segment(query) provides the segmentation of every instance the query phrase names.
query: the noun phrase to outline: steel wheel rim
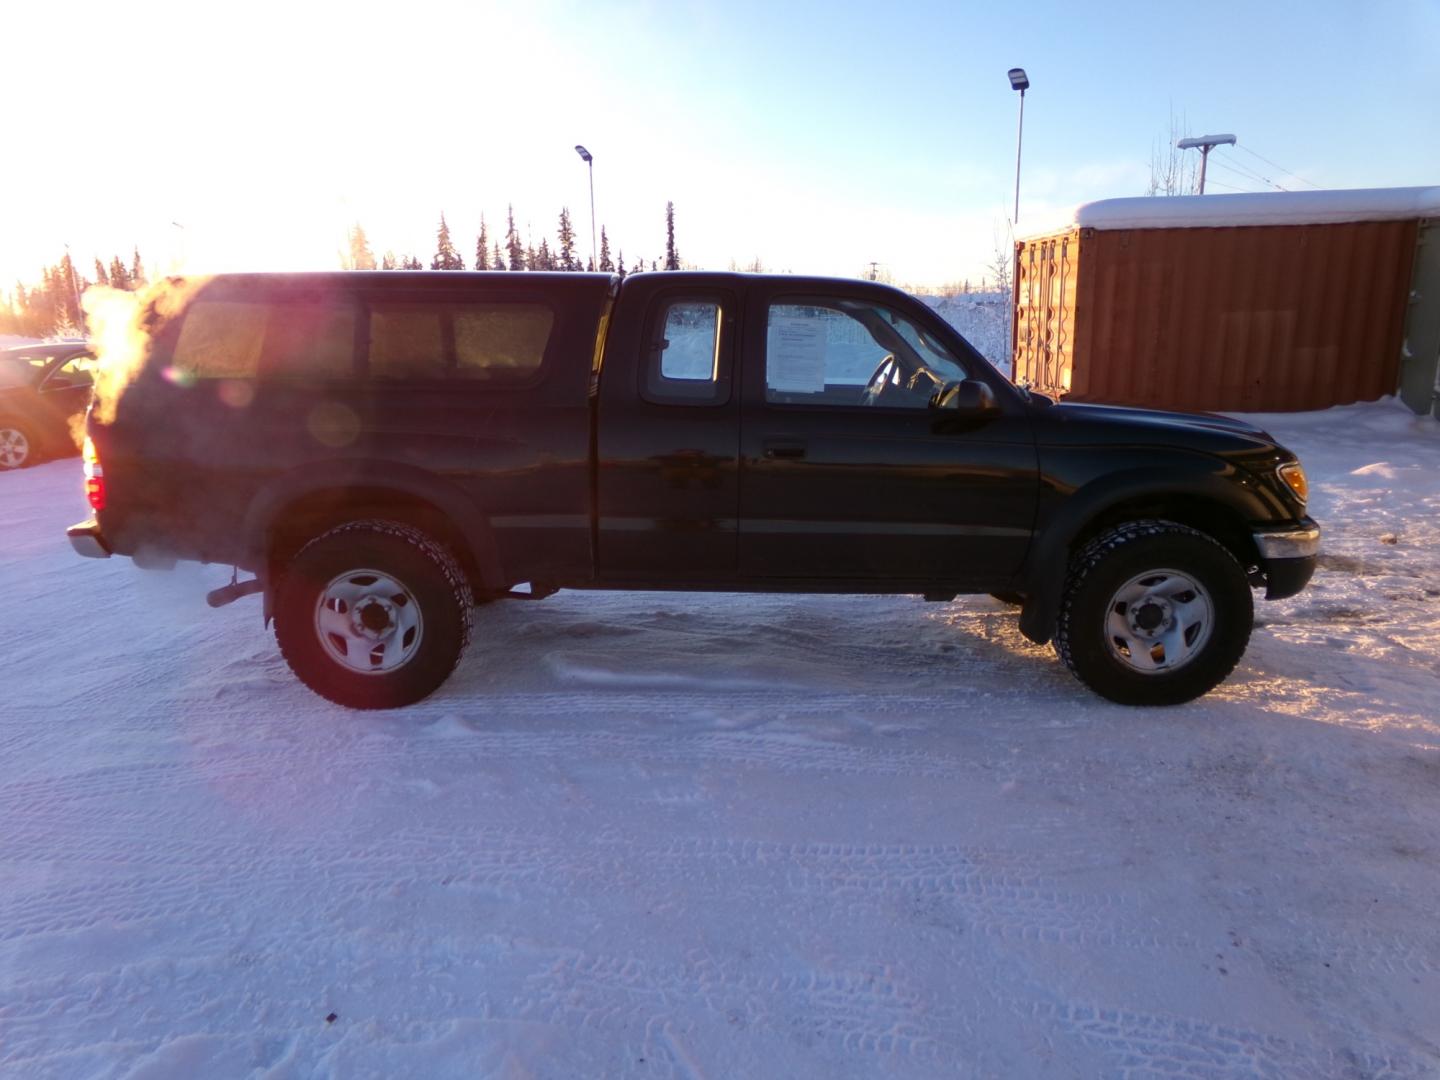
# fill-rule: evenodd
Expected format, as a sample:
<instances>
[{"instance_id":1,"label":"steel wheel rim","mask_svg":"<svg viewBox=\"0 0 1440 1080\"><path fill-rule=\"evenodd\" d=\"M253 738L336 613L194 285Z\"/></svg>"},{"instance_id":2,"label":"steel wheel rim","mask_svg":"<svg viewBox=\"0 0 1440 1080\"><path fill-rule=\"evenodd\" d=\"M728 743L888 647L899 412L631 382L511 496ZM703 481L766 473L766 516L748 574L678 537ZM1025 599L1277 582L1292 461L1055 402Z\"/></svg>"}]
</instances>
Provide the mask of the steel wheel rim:
<instances>
[{"instance_id":1,"label":"steel wheel rim","mask_svg":"<svg viewBox=\"0 0 1440 1080\"><path fill-rule=\"evenodd\" d=\"M347 670L358 674L381 675L392 673L413 659L423 640L423 616L413 593L394 576L372 569L355 569L336 576L319 594L314 613L314 630L327 655Z\"/></svg>"},{"instance_id":2,"label":"steel wheel rim","mask_svg":"<svg viewBox=\"0 0 1440 1080\"><path fill-rule=\"evenodd\" d=\"M14 428L0 428L0 466L8 468L19 468L28 460L30 448L28 440L23 432Z\"/></svg>"},{"instance_id":3,"label":"steel wheel rim","mask_svg":"<svg viewBox=\"0 0 1440 1080\"><path fill-rule=\"evenodd\" d=\"M1193 576L1173 569L1159 568L1135 575L1114 592L1105 611L1104 638L1112 658L1131 671L1146 675L1164 675L1180 669L1192 662L1209 641L1214 629L1214 607L1208 592Z\"/></svg>"}]
</instances>

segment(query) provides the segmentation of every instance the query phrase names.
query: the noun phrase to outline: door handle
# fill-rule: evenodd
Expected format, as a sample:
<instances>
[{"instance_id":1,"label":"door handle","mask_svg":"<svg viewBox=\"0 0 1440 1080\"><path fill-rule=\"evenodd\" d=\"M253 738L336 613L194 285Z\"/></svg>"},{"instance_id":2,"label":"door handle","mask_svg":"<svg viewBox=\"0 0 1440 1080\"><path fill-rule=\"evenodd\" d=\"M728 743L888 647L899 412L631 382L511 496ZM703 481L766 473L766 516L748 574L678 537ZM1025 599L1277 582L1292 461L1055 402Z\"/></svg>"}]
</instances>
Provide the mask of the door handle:
<instances>
[{"instance_id":1,"label":"door handle","mask_svg":"<svg viewBox=\"0 0 1440 1080\"><path fill-rule=\"evenodd\" d=\"M763 442L763 455L766 459L779 460L796 460L805 458L806 446L803 441L788 439L768 439Z\"/></svg>"}]
</instances>

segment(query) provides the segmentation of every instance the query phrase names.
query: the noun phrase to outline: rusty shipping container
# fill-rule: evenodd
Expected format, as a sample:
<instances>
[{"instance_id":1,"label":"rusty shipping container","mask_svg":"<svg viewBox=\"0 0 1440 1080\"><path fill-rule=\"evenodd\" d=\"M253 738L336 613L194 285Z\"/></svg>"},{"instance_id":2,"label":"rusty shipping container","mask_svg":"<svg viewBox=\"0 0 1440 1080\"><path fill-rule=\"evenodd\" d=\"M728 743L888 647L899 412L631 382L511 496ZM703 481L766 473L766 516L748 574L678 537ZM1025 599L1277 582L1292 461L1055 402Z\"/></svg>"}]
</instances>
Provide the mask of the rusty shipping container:
<instances>
[{"instance_id":1,"label":"rusty shipping container","mask_svg":"<svg viewBox=\"0 0 1440 1080\"><path fill-rule=\"evenodd\" d=\"M1189 410L1286 411L1314 409L1394 394L1399 384L1402 342L1420 223L1440 214L1440 188L1113 199L1082 206L1066 227L1016 242L1013 339L1014 376L1043 392L1073 400Z\"/></svg>"}]
</instances>

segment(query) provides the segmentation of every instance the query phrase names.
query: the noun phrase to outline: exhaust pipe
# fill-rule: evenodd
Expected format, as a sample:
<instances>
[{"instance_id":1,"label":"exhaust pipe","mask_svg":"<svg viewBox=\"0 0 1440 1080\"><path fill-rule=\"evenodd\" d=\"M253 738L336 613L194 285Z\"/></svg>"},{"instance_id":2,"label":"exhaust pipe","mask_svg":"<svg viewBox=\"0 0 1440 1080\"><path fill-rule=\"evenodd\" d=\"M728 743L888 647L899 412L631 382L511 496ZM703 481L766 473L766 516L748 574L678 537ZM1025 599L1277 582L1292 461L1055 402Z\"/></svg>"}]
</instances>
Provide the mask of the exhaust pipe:
<instances>
[{"instance_id":1,"label":"exhaust pipe","mask_svg":"<svg viewBox=\"0 0 1440 1080\"><path fill-rule=\"evenodd\" d=\"M211 608L220 608L247 596L262 592L264 587L261 581L257 578L242 582L233 582L228 585L215 589L207 594L206 601Z\"/></svg>"}]
</instances>

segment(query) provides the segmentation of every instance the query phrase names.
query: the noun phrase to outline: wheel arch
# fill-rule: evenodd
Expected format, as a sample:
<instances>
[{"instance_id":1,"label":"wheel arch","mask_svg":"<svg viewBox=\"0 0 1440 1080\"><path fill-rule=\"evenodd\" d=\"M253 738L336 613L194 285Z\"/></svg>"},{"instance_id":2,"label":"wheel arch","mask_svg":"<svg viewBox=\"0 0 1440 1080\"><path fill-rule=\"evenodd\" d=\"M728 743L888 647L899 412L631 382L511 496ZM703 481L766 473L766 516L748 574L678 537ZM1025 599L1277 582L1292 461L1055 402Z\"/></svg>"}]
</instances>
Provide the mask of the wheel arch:
<instances>
[{"instance_id":1,"label":"wheel arch","mask_svg":"<svg viewBox=\"0 0 1440 1080\"><path fill-rule=\"evenodd\" d=\"M1072 493L1037 538L1026 560L1023 590L1027 598L1020 620L1020 630L1029 639L1043 645L1053 637L1065 576L1072 553L1099 533L1126 521L1149 519L1172 521L1210 535L1227 548L1247 572L1261 561L1248 522L1263 512L1259 505L1250 505L1249 494L1234 478L1213 472L1178 473L1168 468L1149 468L1104 477Z\"/></svg>"},{"instance_id":2,"label":"wheel arch","mask_svg":"<svg viewBox=\"0 0 1440 1080\"><path fill-rule=\"evenodd\" d=\"M395 520L427 532L450 548L477 591L499 591L506 584L488 518L468 495L444 479L415 468L383 462L346 461L342 463L294 470L262 489L247 509L242 526L247 559L267 581L266 618L272 613L269 583L278 571L307 541L345 522L375 518Z\"/></svg>"}]
</instances>

